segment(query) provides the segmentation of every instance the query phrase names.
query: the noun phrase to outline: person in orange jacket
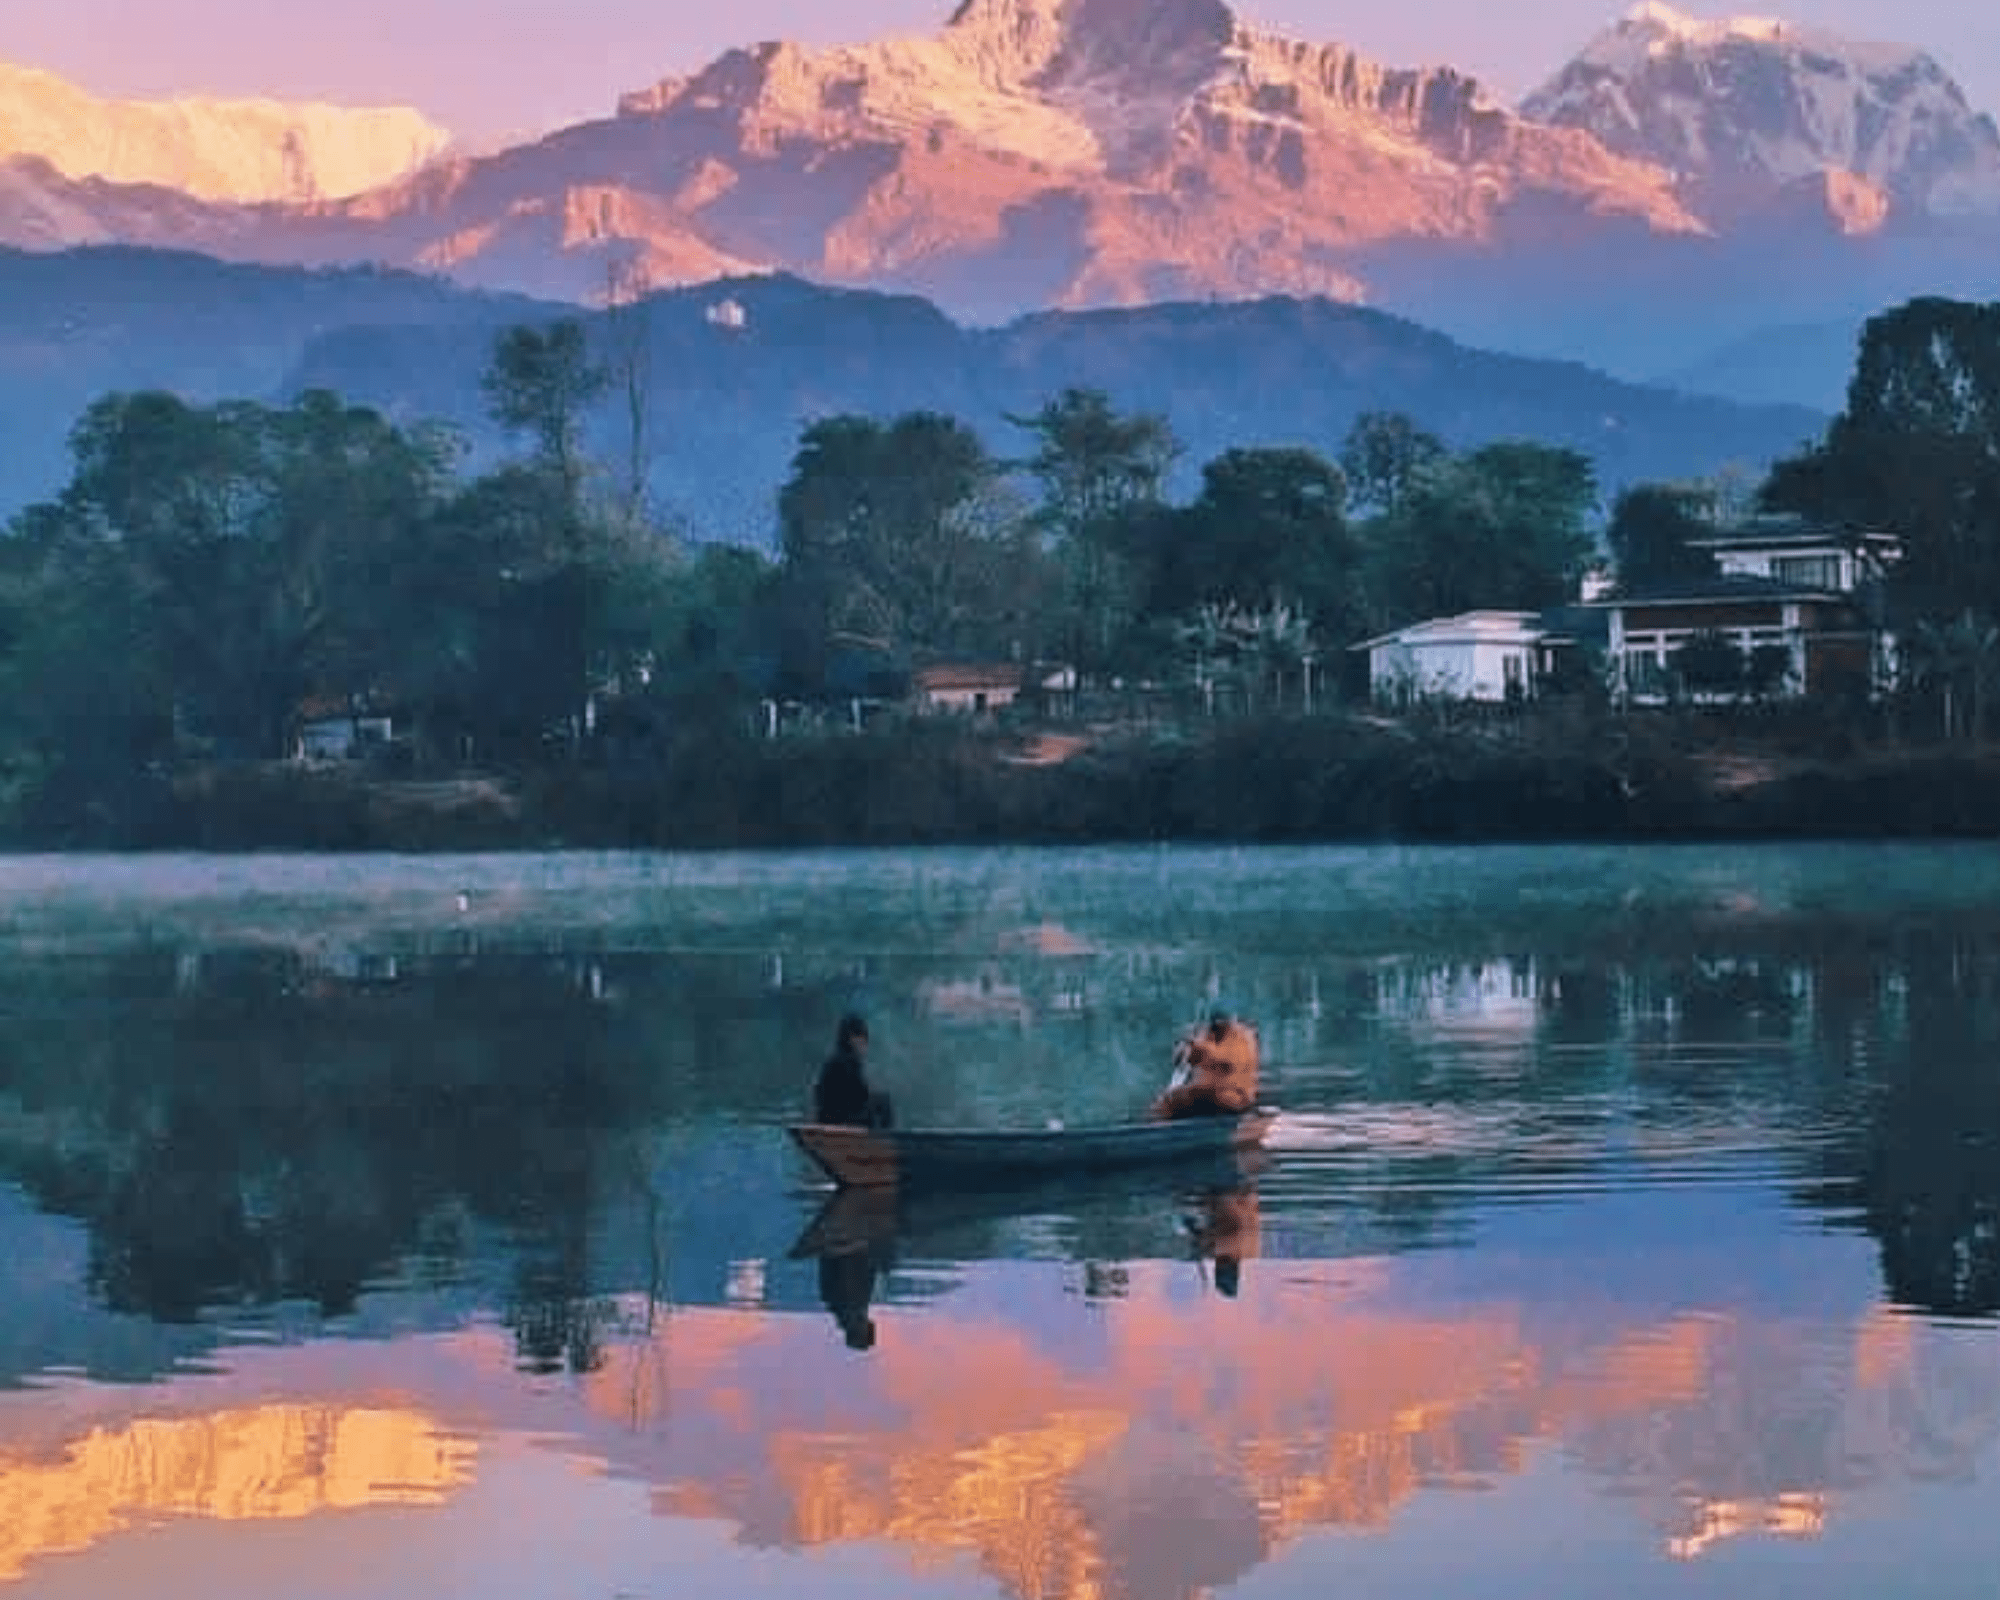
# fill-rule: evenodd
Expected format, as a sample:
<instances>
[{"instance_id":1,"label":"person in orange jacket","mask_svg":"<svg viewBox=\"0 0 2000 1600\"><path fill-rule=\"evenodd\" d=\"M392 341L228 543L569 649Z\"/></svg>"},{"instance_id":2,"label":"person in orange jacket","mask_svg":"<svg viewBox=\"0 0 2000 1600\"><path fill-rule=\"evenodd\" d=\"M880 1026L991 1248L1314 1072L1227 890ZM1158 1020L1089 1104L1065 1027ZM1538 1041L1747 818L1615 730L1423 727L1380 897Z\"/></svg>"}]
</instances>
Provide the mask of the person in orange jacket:
<instances>
[{"instance_id":1,"label":"person in orange jacket","mask_svg":"<svg viewBox=\"0 0 2000 1600\"><path fill-rule=\"evenodd\" d=\"M1161 1120L1176 1120L1194 1116L1240 1115L1256 1107L1258 1090L1259 1043L1253 1026L1218 1007L1204 1026L1178 1042L1175 1053L1178 1069L1174 1082L1155 1102L1152 1115Z\"/></svg>"}]
</instances>

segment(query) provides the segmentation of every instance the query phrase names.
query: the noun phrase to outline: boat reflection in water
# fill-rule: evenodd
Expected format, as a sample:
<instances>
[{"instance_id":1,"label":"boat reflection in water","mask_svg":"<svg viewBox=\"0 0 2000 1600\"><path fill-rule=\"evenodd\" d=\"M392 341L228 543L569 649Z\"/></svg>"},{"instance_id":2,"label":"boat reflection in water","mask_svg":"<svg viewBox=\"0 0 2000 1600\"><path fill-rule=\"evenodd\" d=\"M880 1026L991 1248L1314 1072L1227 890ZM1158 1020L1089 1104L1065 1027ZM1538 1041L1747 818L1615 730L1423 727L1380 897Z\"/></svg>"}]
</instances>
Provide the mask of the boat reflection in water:
<instances>
[{"instance_id":1,"label":"boat reflection in water","mask_svg":"<svg viewBox=\"0 0 2000 1600\"><path fill-rule=\"evenodd\" d=\"M1123 1271L1104 1262L1141 1246L1141 1236L1178 1228L1188 1259L1203 1265L1215 1294L1234 1299L1240 1290L1243 1262L1260 1252L1261 1228L1256 1179L1270 1159L1260 1150L1183 1161L1159 1170L971 1189L901 1191L893 1187L853 1187L836 1190L790 1248L790 1260L815 1260L820 1298L851 1350L870 1351L877 1342L873 1302L904 1254L950 1261L982 1246L996 1227L1057 1218L1077 1232L1090 1294L1105 1296Z\"/></svg>"}]
</instances>

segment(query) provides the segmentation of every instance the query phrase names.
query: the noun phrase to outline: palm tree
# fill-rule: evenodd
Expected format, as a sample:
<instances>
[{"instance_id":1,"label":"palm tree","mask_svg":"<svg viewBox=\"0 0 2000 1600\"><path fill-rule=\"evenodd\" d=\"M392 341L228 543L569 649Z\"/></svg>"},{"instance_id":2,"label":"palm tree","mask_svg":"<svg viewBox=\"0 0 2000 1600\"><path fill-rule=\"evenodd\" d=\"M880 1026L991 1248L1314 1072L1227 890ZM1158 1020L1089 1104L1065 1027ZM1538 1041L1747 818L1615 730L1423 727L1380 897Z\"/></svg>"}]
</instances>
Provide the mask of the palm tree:
<instances>
[{"instance_id":1,"label":"palm tree","mask_svg":"<svg viewBox=\"0 0 2000 1600\"><path fill-rule=\"evenodd\" d=\"M1237 610L1233 602L1226 605L1206 601L1184 622L1176 628L1176 637L1193 652L1195 684L1206 712L1212 715L1214 710L1214 668L1220 658L1231 651Z\"/></svg>"},{"instance_id":2,"label":"palm tree","mask_svg":"<svg viewBox=\"0 0 2000 1600\"><path fill-rule=\"evenodd\" d=\"M1269 606L1259 611L1239 614L1237 629L1240 655L1254 665L1248 681L1259 687L1268 680L1282 706L1283 682L1288 667L1303 670L1302 663L1313 646L1311 624L1305 613L1281 598L1274 598Z\"/></svg>"},{"instance_id":3,"label":"palm tree","mask_svg":"<svg viewBox=\"0 0 2000 1600\"><path fill-rule=\"evenodd\" d=\"M1942 693L1942 729L1947 740L1957 736L1961 723L1961 689L1969 716L1964 718L1966 735L1975 741L1984 738L1986 697L1992 678L1995 654L2000 647L2000 628L1968 608L1957 619L1945 624L1927 621L1918 625L1913 643L1912 679L1917 685L1935 685Z\"/></svg>"}]
</instances>

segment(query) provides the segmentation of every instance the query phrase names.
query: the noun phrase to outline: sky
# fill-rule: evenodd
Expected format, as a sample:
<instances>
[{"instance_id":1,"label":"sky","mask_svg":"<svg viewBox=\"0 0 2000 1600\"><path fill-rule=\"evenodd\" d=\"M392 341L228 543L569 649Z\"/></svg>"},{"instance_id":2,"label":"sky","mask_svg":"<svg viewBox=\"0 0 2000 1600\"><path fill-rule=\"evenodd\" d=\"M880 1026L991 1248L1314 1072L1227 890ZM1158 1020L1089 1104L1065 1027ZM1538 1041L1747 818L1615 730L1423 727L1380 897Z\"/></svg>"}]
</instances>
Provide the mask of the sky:
<instances>
[{"instance_id":1,"label":"sky","mask_svg":"<svg viewBox=\"0 0 2000 1600\"><path fill-rule=\"evenodd\" d=\"M698 66L729 47L772 37L824 44L936 30L956 0L396 0L348 0L313 6L290 0L0 0L0 61L51 70L98 94L143 97L201 93L417 106L460 136L480 144L609 113L619 93ZM1450 63L1476 73L1505 98L1525 94L1630 5L1628 0L1357 0L1235 0L1240 15L1304 38L1342 41L1391 65ZM2000 6L1989 0L1778 0L1749 7L1861 37L1922 45L1956 75L1977 107L2000 113ZM1720 16L1745 7L1684 0L1690 14Z\"/></svg>"}]
</instances>

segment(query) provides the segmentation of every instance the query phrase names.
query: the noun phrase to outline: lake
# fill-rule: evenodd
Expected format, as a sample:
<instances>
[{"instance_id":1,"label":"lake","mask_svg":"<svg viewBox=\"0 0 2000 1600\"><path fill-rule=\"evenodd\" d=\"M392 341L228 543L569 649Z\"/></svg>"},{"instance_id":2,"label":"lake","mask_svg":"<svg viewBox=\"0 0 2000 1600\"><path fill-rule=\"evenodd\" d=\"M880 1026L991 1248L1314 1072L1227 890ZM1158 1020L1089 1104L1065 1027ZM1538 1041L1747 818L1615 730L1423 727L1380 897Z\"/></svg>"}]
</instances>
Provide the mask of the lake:
<instances>
[{"instance_id":1,"label":"lake","mask_svg":"<svg viewBox=\"0 0 2000 1600\"><path fill-rule=\"evenodd\" d=\"M1123 1600L1312 1595L1986 1597L2000 1568L2000 856L1988 846L1984 847L974 850L691 856L9 858L0 861L0 1599L164 1592L233 1599L638 1600L692 1594ZM1160 1086L1172 1035L1220 999L1258 1021L1278 1123L1268 1153L1237 1168L1085 1180L999 1195L833 1203L782 1137L846 1007L870 1016L874 1072L907 1123L1003 1126L1126 1118Z\"/></svg>"}]
</instances>

